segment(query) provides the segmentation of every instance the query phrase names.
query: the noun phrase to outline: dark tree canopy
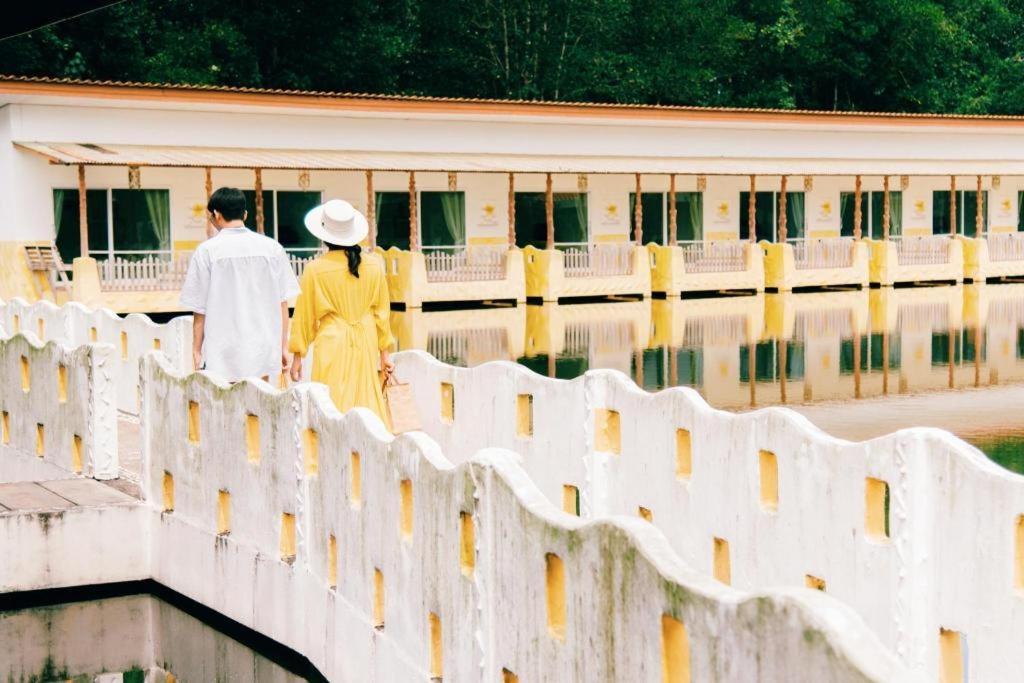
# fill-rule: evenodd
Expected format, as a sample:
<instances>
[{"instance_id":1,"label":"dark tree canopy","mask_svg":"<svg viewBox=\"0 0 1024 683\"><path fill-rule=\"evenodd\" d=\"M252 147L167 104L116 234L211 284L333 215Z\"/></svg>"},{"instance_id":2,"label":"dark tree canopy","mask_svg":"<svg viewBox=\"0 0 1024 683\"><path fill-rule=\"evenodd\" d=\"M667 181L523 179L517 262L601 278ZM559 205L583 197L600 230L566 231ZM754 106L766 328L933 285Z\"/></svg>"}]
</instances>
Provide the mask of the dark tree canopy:
<instances>
[{"instance_id":1,"label":"dark tree canopy","mask_svg":"<svg viewBox=\"0 0 1024 683\"><path fill-rule=\"evenodd\" d=\"M251 0L131 0L28 35L0 41L0 73L100 79L396 94L724 106L923 112L1024 113L1024 0L426 0L296 0L274 3Z\"/></svg>"}]
</instances>

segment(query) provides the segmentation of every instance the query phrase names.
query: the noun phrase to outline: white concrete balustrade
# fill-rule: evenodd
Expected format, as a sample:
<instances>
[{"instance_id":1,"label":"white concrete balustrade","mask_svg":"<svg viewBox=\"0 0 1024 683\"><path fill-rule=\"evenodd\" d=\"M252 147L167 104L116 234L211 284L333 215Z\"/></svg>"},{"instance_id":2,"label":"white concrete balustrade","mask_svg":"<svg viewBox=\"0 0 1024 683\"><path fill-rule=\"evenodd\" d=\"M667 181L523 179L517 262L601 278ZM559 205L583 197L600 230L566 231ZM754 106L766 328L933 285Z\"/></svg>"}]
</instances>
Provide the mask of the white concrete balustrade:
<instances>
[{"instance_id":1,"label":"white concrete balustrade","mask_svg":"<svg viewBox=\"0 0 1024 683\"><path fill-rule=\"evenodd\" d=\"M24 330L31 332L42 341L53 341L72 347L93 343L111 344L114 348L109 361L117 370L110 375L116 379L116 407L125 413L138 414L138 366L140 357L150 350L158 350L165 354L177 369L191 368L191 316L181 316L163 324L154 323L147 315L133 314L121 317L106 309L91 309L74 302L59 307L45 300L30 304L18 298L6 302L0 301L0 321L10 335Z\"/></svg>"},{"instance_id":2,"label":"white concrete balustrade","mask_svg":"<svg viewBox=\"0 0 1024 683\"><path fill-rule=\"evenodd\" d=\"M118 477L117 420L115 393L118 370L113 348L108 345L93 344L72 348L53 342L43 344L32 331L22 331L10 337L0 334L0 481L50 480L80 474L98 479L109 479Z\"/></svg>"},{"instance_id":3,"label":"white concrete balustrade","mask_svg":"<svg viewBox=\"0 0 1024 683\"><path fill-rule=\"evenodd\" d=\"M909 668L934 681L955 640L969 656L966 670L971 680L1012 680L1024 665L1017 637L1024 617L1024 479L993 464L982 453L942 431L916 428L859 444L833 439L788 409L767 409L739 415L711 409L693 390L680 388L649 395L617 371L593 371L573 381L547 379L512 363L493 363L468 369L445 366L421 352L399 354L398 373L414 386L425 429L457 464L485 445L511 449L521 454L523 468L549 501L589 519L628 514L650 520L688 564L745 590L777 586L815 586L854 608Z\"/></svg>"},{"instance_id":4,"label":"white concrete balustrade","mask_svg":"<svg viewBox=\"0 0 1024 683\"><path fill-rule=\"evenodd\" d=\"M306 655L330 680L513 680L679 680L907 680L911 678L848 608L816 592L802 590L753 595L720 584L686 566L655 528L631 518L584 522L548 503L510 452L484 449L455 466L426 434L391 437L374 415L359 409L340 415L330 402L325 387L306 384L282 393L259 381L227 387L203 375L177 376L156 353L143 358L144 489L150 507L164 511L154 520L153 573L155 579Z\"/></svg>"}]
</instances>

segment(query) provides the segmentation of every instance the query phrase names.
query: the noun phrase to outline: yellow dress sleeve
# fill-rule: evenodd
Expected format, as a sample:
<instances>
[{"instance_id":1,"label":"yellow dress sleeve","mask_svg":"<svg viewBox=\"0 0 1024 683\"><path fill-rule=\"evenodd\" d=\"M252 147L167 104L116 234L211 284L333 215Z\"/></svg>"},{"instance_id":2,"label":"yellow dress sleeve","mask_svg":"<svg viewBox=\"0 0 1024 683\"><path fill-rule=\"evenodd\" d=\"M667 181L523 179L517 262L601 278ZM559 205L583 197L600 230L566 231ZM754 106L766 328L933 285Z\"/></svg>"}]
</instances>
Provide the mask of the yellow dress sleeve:
<instances>
[{"instance_id":1,"label":"yellow dress sleeve","mask_svg":"<svg viewBox=\"0 0 1024 683\"><path fill-rule=\"evenodd\" d=\"M314 271L312 267L307 267L300 281L300 293L296 301L290 329L288 348L291 353L304 356L315 337L318 318L316 311L316 302L317 298Z\"/></svg>"},{"instance_id":2,"label":"yellow dress sleeve","mask_svg":"<svg viewBox=\"0 0 1024 683\"><path fill-rule=\"evenodd\" d=\"M375 296L371 307L376 324L379 350L384 350L393 346L395 342L390 329L390 299L386 279L382 272L377 279Z\"/></svg>"}]
</instances>

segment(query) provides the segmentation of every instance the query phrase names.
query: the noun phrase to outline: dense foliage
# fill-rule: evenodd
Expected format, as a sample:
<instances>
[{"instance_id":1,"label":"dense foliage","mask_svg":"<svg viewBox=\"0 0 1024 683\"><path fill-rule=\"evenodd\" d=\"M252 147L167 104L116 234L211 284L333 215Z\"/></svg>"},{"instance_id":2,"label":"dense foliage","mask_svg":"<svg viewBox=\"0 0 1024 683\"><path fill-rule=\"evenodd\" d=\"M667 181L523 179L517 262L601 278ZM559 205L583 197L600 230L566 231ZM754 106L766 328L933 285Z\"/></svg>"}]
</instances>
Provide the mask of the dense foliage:
<instances>
[{"instance_id":1,"label":"dense foliage","mask_svg":"<svg viewBox=\"0 0 1024 683\"><path fill-rule=\"evenodd\" d=\"M99 12L0 43L0 72L85 78L361 92L562 100L829 109L990 113L1024 113L1024 0L422 0L295 0L274 3L257 0L130 0Z\"/></svg>"}]
</instances>

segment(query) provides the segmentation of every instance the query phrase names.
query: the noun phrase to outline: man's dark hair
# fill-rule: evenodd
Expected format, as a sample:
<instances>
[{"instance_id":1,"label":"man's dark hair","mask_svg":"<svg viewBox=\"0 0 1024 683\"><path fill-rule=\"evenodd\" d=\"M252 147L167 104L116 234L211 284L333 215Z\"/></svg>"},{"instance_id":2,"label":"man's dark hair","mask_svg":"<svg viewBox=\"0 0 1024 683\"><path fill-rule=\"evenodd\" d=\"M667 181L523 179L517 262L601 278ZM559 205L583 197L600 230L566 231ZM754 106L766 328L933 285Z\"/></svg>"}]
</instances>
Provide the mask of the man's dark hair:
<instances>
[{"instance_id":1,"label":"man's dark hair","mask_svg":"<svg viewBox=\"0 0 1024 683\"><path fill-rule=\"evenodd\" d=\"M238 189L229 187L221 187L212 194L207 205L207 210L211 213L215 211L219 212L226 221L243 220L246 212L246 202L245 197L242 191Z\"/></svg>"}]
</instances>

